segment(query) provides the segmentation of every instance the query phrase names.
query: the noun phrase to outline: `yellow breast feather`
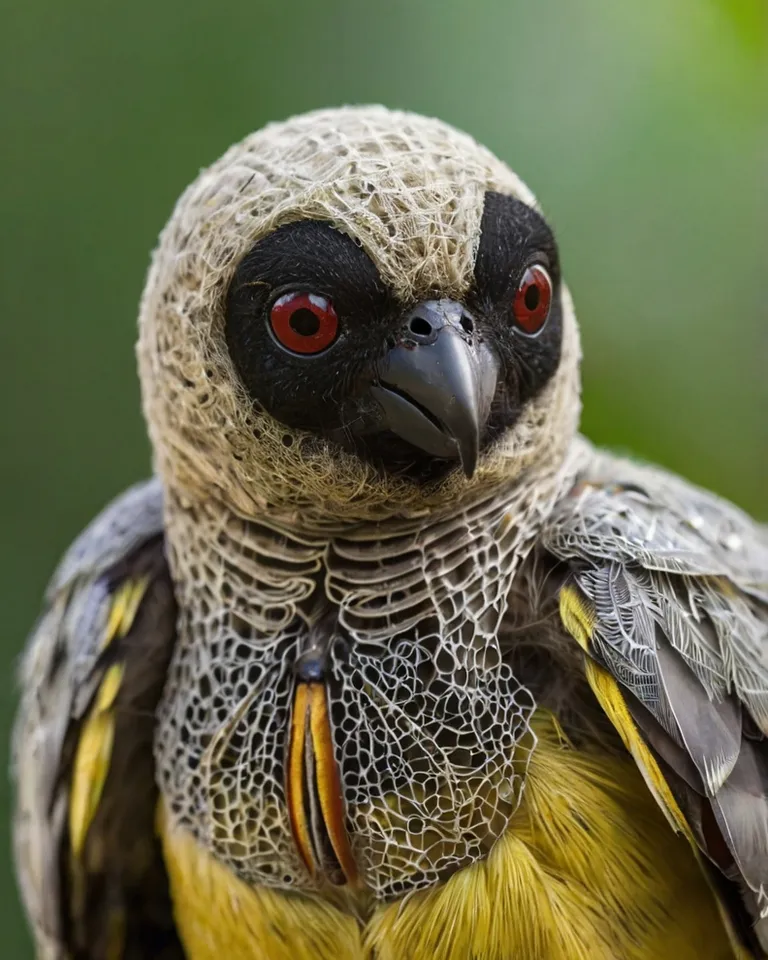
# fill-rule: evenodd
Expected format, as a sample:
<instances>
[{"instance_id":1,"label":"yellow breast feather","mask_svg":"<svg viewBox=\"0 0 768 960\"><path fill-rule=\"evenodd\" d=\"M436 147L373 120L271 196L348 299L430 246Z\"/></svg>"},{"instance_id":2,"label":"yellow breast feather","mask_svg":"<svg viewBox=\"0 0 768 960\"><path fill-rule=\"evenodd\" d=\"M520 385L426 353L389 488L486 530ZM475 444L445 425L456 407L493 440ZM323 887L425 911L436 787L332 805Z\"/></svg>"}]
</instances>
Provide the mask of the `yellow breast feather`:
<instances>
[{"instance_id":1,"label":"yellow breast feather","mask_svg":"<svg viewBox=\"0 0 768 960\"><path fill-rule=\"evenodd\" d=\"M342 909L323 899L250 888L207 854L188 833L173 826L161 805L159 819L179 929L190 960L412 960L673 960L729 960L733 955L714 900L685 838L673 834L630 758L594 749L577 749L563 737L554 718L540 710L534 723L537 737L521 806L486 860L458 872L443 885L367 912L362 899Z\"/></svg>"}]
</instances>

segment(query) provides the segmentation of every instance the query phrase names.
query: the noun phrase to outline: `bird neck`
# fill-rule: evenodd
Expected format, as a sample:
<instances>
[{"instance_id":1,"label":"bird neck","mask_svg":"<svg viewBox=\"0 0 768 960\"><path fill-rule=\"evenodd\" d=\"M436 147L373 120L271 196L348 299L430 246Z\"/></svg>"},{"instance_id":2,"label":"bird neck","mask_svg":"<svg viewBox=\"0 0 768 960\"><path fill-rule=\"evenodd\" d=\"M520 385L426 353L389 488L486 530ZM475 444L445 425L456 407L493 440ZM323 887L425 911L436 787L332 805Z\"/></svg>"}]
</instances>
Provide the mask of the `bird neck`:
<instances>
[{"instance_id":1,"label":"bird neck","mask_svg":"<svg viewBox=\"0 0 768 960\"><path fill-rule=\"evenodd\" d=\"M397 771L391 802L419 810L420 822L429 822L428 797L410 796L421 763L439 780L448 765L469 796L485 778L468 757L503 771L496 797L468 805L476 813L460 836L454 830L460 810L447 794L442 815L446 838L434 863L410 862L405 890L437 882L447 861L453 869L477 859L500 835L517 802L516 743L524 741L533 700L502 661L498 635L514 579L555 502L572 483L575 460L569 457L558 471L537 473L453 504L453 509L323 529L306 521L289 523L265 510L260 516L241 517L219 499L185 503L171 489L165 499L168 553L179 609L176 645L158 715L155 751L159 782L176 820L240 877L254 884L309 891L319 882L297 862L296 829L285 810L286 745L298 690L323 691L337 737L347 737L353 758L340 761L349 816L356 822L353 847L366 865L366 883L376 898L388 898L396 865L414 849L399 846L392 820L379 829L374 820L394 816L388 805L371 819L364 812L379 803L385 789L381 777ZM425 703L432 740L428 748L395 721L404 703ZM380 723L389 725L398 758L382 766L362 754L378 739ZM444 711L476 718L460 744ZM490 727L506 731L489 761L486 740ZM234 788L247 798L248 823L241 822L245 808L230 806ZM391 837L385 851L379 848L381 828ZM210 688L216 682L216 707L210 707ZM274 862L285 865L276 877Z\"/></svg>"},{"instance_id":2,"label":"bird neck","mask_svg":"<svg viewBox=\"0 0 768 960\"><path fill-rule=\"evenodd\" d=\"M591 447L578 435L564 457L550 461L545 469L540 463L509 481L498 480L483 487L474 487L450 503L374 520L340 517L338 512L324 513L322 506L310 502L305 510L267 504L258 512L244 516L213 492L208 498L192 497L171 487L166 489L165 505L168 552L173 575L179 589L194 588L206 571L216 570L225 561L228 568L240 571L240 581L250 580L251 586L245 592L250 607L270 605L272 612L263 622L263 629L273 634L276 622L284 623L296 616L311 619L307 609L326 605L329 575L335 556L355 553L363 564L366 558L417 550L429 569L430 559L439 565L447 541L454 542L453 549L474 560L481 570L485 566L498 567L498 574L510 580L531 547L554 504L568 490ZM385 563L377 577L383 589L388 573ZM490 538L495 548L489 553L480 546ZM309 585L309 575L321 579ZM323 603L316 603L318 593L323 594ZM500 568L498 550L505 557ZM226 606L226 595L218 599Z\"/></svg>"},{"instance_id":3,"label":"bird neck","mask_svg":"<svg viewBox=\"0 0 768 960\"><path fill-rule=\"evenodd\" d=\"M394 513L371 513L370 518L355 512L351 504L348 512L331 509L313 499L287 504L261 499L259 507L243 511L223 491L211 486L205 493L198 487L165 481L166 527L171 548L189 543L191 527L198 531L194 538L201 551L221 538L221 530L240 529L244 540L249 539L248 531L264 530L279 538L325 544L340 538L350 538L362 543L379 541L382 537L417 535L428 536L431 531L462 522L462 518L500 512L535 536L553 505L572 483L590 447L578 434L564 453L545 462L535 462L527 469L508 478L495 467L484 484L455 488L453 497L425 495L423 505L415 505Z\"/></svg>"}]
</instances>

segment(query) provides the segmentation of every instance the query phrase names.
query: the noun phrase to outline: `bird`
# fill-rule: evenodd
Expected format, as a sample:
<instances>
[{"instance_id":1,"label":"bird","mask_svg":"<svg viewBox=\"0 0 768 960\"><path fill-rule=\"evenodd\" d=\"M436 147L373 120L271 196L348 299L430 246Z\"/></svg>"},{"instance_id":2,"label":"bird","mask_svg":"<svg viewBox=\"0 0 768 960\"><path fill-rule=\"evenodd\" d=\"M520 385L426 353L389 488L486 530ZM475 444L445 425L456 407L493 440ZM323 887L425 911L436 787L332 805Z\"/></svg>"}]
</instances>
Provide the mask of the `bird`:
<instances>
[{"instance_id":1,"label":"bird","mask_svg":"<svg viewBox=\"0 0 768 960\"><path fill-rule=\"evenodd\" d=\"M183 192L156 246L139 309L138 369L153 458L152 476L109 504L63 556L20 664L13 752L15 865L38 956L47 960L332 960L749 960L768 954L768 530L734 505L654 465L599 449L580 433L580 334L552 228L528 186L492 152L442 121L375 105L319 110L268 125L232 147Z\"/></svg>"}]
</instances>

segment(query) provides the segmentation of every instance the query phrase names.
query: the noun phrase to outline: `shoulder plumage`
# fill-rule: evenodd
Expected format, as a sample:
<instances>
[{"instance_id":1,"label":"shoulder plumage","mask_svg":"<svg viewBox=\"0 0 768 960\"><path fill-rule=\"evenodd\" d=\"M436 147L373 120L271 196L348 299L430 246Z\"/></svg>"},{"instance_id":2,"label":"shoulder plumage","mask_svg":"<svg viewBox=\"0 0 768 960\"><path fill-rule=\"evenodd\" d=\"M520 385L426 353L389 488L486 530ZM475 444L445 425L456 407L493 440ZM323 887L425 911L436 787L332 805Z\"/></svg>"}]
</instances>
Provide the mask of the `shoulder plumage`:
<instances>
[{"instance_id":1,"label":"shoulder plumage","mask_svg":"<svg viewBox=\"0 0 768 960\"><path fill-rule=\"evenodd\" d=\"M662 469L595 451L589 458L585 447L585 461L576 484L560 502L550 516L544 536L557 554L589 560L600 558L640 563L650 569L697 576L725 576L740 588L768 603L768 526L759 523L729 502Z\"/></svg>"},{"instance_id":2,"label":"shoulder plumage","mask_svg":"<svg viewBox=\"0 0 768 960\"><path fill-rule=\"evenodd\" d=\"M164 878L152 826L155 802L152 750L153 714L173 645L176 606L164 553L161 488L154 480L131 488L105 509L67 551L47 591L45 608L30 639L20 669L21 699L13 736L13 772L17 793L14 839L22 896L31 920L40 956L53 958L106 956L121 943L121 957L139 956L127 939L127 913L142 908L141 885L162 904ZM161 944L171 914L146 920Z\"/></svg>"},{"instance_id":3,"label":"shoulder plumage","mask_svg":"<svg viewBox=\"0 0 768 960\"><path fill-rule=\"evenodd\" d=\"M757 957L768 948L768 563L768 531L736 507L661 470L596 452L586 463L572 490L557 504L543 532L542 546L568 570L559 593L561 623L586 651L585 672L598 701L619 732L674 829L683 832L701 853L715 884L724 891L732 925ZM732 891L744 891L744 906Z\"/></svg>"},{"instance_id":4,"label":"shoulder plumage","mask_svg":"<svg viewBox=\"0 0 768 960\"><path fill-rule=\"evenodd\" d=\"M158 478L154 477L130 487L108 504L73 542L62 558L50 582L46 595L49 601L60 591L79 578L98 576L132 552L135 548L163 531L163 490Z\"/></svg>"}]
</instances>

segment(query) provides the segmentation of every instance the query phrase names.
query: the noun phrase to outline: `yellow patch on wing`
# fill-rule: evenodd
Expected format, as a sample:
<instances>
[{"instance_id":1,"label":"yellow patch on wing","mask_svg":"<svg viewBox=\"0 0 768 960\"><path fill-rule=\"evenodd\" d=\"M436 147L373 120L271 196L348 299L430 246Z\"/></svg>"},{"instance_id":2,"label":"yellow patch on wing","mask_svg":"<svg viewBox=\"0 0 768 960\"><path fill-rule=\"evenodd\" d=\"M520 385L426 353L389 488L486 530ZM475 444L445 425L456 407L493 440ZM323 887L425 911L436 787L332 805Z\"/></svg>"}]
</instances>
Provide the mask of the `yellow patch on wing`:
<instances>
[{"instance_id":1,"label":"yellow patch on wing","mask_svg":"<svg viewBox=\"0 0 768 960\"><path fill-rule=\"evenodd\" d=\"M114 720L111 709L118 692L124 669L122 664L115 664L108 669L98 690L95 702L82 728L75 756L70 794L69 815L70 840L72 851L77 858L81 856L88 830L98 807L109 766L114 734Z\"/></svg>"},{"instance_id":2,"label":"yellow patch on wing","mask_svg":"<svg viewBox=\"0 0 768 960\"><path fill-rule=\"evenodd\" d=\"M692 848L705 880L712 893L735 960L750 960L751 955L743 948L733 928L732 922L717 893L709 884L708 874L701 865L701 855L690 828L665 779L655 758L647 746L630 713L618 682L611 674L589 657L589 651L597 616L589 601L574 586L566 586L560 592L560 616L565 628L577 641L587 655L585 661L585 673L589 684L602 708L619 734L626 748L633 758L654 799L674 830L683 834Z\"/></svg>"},{"instance_id":3,"label":"yellow patch on wing","mask_svg":"<svg viewBox=\"0 0 768 960\"><path fill-rule=\"evenodd\" d=\"M626 748L637 764L649 789L676 832L682 832L695 850L696 844L689 826L673 795L655 758L646 744L631 715L618 682L609 672L589 657L589 650L597 616L587 599L573 586L565 586L560 593L560 615L564 626L586 653L585 664L586 678L601 707L619 734Z\"/></svg>"},{"instance_id":4,"label":"yellow patch on wing","mask_svg":"<svg viewBox=\"0 0 768 960\"><path fill-rule=\"evenodd\" d=\"M110 913L108 920L108 925L105 952L105 960L123 960L127 930L126 929L126 916L124 910L120 908L115 908Z\"/></svg>"},{"instance_id":5,"label":"yellow patch on wing","mask_svg":"<svg viewBox=\"0 0 768 960\"><path fill-rule=\"evenodd\" d=\"M692 846L696 846L695 840L688 824L673 795L655 758L649 749L630 714L618 683L611 674L592 660L587 659L585 666L587 679L602 708L618 732L625 746L637 764L650 790L675 831L682 832Z\"/></svg>"},{"instance_id":6,"label":"yellow patch on wing","mask_svg":"<svg viewBox=\"0 0 768 960\"><path fill-rule=\"evenodd\" d=\"M584 597L575 587L565 585L560 592L559 599L559 607L561 619L566 629L577 641L584 651L588 652L591 638L597 618L595 611Z\"/></svg>"},{"instance_id":7,"label":"yellow patch on wing","mask_svg":"<svg viewBox=\"0 0 768 960\"><path fill-rule=\"evenodd\" d=\"M121 638L126 635L132 624L141 601L148 585L148 577L143 577L136 580L128 579L117 589L113 596L108 619L102 643L102 649L106 648L115 638Z\"/></svg>"},{"instance_id":8,"label":"yellow patch on wing","mask_svg":"<svg viewBox=\"0 0 768 960\"><path fill-rule=\"evenodd\" d=\"M69 826L71 850L76 858L81 858L88 831L98 808L108 772L114 737L114 718L112 708L119 691L124 671L122 663L115 663L107 669L97 690L93 703L81 729L74 760L69 802ZM103 650L117 638L123 638L130 629L148 584L147 577L136 580L128 580L120 586L113 596L104 636L101 645Z\"/></svg>"}]
</instances>

